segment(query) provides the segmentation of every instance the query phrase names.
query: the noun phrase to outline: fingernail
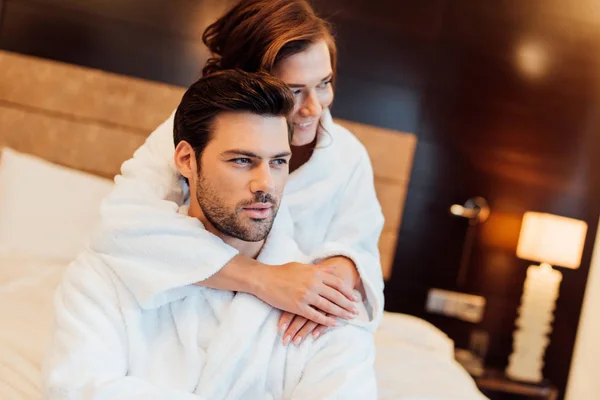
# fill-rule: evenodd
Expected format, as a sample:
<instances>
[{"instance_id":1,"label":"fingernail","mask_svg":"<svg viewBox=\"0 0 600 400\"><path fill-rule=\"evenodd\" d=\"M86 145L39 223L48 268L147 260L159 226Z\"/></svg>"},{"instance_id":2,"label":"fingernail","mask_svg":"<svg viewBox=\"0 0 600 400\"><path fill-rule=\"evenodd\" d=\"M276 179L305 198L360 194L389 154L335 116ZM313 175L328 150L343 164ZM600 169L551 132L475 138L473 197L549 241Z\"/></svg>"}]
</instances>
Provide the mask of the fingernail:
<instances>
[{"instance_id":1,"label":"fingernail","mask_svg":"<svg viewBox=\"0 0 600 400\"><path fill-rule=\"evenodd\" d=\"M331 325L333 327L337 326L337 324L338 324L336 320L334 320Z\"/></svg>"},{"instance_id":2,"label":"fingernail","mask_svg":"<svg viewBox=\"0 0 600 400\"><path fill-rule=\"evenodd\" d=\"M317 339L320 335L320 331L319 333L318 331L313 334L314 339Z\"/></svg>"},{"instance_id":3,"label":"fingernail","mask_svg":"<svg viewBox=\"0 0 600 400\"><path fill-rule=\"evenodd\" d=\"M353 295L353 300L356 302L359 300L357 296L355 295Z\"/></svg>"},{"instance_id":4,"label":"fingernail","mask_svg":"<svg viewBox=\"0 0 600 400\"><path fill-rule=\"evenodd\" d=\"M355 314L353 313L348 312L348 313L345 314L346 319L350 319L354 318Z\"/></svg>"},{"instance_id":5,"label":"fingernail","mask_svg":"<svg viewBox=\"0 0 600 400\"><path fill-rule=\"evenodd\" d=\"M283 342L283 345L286 346L288 345L291 339L291 336L289 335L287 336L286 336Z\"/></svg>"},{"instance_id":6,"label":"fingernail","mask_svg":"<svg viewBox=\"0 0 600 400\"><path fill-rule=\"evenodd\" d=\"M302 337L298 337L294 340L294 344L297 346L301 343L302 339Z\"/></svg>"},{"instance_id":7,"label":"fingernail","mask_svg":"<svg viewBox=\"0 0 600 400\"><path fill-rule=\"evenodd\" d=\"M359 313L359 310L356 308L355 308L351 311L356 315L360 314Z\"/></svg>"},{"instance_id":8,"label":"fingernail","mask_svg":"<svg viewBox=\"0 0 600 400\"><path fill-rule=\"evenodd\" d=\"M280 327L279 332L281 333L285 332L286 328L287 330L288 324L284 323L286 324L284 324Z\"/></svg>"}]
</instances>

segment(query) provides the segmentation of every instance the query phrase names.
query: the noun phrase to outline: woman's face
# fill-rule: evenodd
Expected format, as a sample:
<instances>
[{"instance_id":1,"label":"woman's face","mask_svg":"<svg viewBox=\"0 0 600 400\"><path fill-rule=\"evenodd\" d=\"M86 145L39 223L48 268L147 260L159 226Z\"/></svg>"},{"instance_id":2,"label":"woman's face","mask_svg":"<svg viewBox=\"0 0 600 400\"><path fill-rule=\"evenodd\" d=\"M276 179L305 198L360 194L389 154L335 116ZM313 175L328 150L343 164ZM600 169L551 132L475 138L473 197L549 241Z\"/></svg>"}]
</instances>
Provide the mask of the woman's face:
<instances>
[{"instance_id":1,"label":"woman's face","mask_svg":"<svg viewBox=\"0 0 600 400\"><path fill-rule=\"evenodd\" d=\"M325 41L320 41L301 52L286 58L277 64L273 71L273 75L280 79L288 85L294 94L295 98L295 106L289 118L293 124L294 129L292 140L292 145L299 146L310 144L315 139L319 125L319 121L324 110L329 107L333 100L333 89L331 83L333 73L329 50Z\"/></svg>"}]
</instances>

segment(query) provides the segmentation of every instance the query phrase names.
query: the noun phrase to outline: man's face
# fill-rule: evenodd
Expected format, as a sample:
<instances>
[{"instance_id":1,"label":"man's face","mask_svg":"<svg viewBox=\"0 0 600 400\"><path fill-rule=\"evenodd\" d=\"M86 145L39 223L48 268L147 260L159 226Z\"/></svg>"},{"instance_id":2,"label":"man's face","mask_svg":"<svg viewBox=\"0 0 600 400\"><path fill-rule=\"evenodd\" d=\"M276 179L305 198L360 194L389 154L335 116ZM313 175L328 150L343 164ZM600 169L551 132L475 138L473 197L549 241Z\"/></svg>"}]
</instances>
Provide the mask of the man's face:
<instances>
[{"instance_id":1,"label":"man's face","mask_svg":"<svg viewBox=\"0 0 600 400\"><path fill-rule=\"evenodd\" d=\"M264 240L269 233L278 210L285 183L289 173L288 163L291 156L286 121L284 117L261 116L245 112L221 113L214 121L213 135L201 156L200 162L190 181L191 207L199 207L207 221L223 234L245 241L254 242Z\"/></svg>"}]
</instances>

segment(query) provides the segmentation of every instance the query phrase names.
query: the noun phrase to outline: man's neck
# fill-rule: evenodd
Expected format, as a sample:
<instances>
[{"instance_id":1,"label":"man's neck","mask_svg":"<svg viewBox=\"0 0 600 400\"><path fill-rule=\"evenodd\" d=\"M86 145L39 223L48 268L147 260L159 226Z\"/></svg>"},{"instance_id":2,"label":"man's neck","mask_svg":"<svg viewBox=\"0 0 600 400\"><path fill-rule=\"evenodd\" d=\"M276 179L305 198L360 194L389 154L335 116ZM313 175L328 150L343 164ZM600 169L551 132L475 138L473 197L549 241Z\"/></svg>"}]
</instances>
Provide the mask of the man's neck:
<instances>
[{"instance_id":1,"label":"man's neck","mask_svg":"<svg viewBox=\"0 0 600 400\"><path fill-rule=\"evenodd\" d=\"M204 226L206 230L223 240L225 243L238 250L240 254L255 259L257 258L264 245L265 240L257 242L250 242L229 236L221 232L210 223L200 208L190 205L188 212L188 216L199 219Z\"/></svg>"}]
</instances>

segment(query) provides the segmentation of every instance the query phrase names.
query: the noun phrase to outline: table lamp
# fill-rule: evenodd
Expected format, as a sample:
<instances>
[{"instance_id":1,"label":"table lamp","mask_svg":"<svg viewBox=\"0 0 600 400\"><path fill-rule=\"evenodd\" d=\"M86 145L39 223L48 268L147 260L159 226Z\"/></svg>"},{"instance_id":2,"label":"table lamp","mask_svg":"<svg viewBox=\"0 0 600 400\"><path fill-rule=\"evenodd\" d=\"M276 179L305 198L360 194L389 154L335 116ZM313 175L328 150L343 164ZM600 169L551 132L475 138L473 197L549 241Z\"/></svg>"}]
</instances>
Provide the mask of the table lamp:
<instances>
[{"instance_id":1,"label":"table lamp","mask_svg":"<svg viewBox=\"0 0 600 400\"><path fill-rule=\"evenodd\" d=\"M519 315L515 323L516 329L513 335L513 352L509 358L509 364L505 372L509 378L520 381L538 383L543 380L542 370L544 354L549 341L548 335L552 330L553 315L562 277L562 273L551 266L557 266L575 269L579 267L588 225L583 221L537 212L526 212L524 215L516 253L519 258L542 263L539 265L532 265L528 268L519 310Z\"/></svg>"}]
</instances>

